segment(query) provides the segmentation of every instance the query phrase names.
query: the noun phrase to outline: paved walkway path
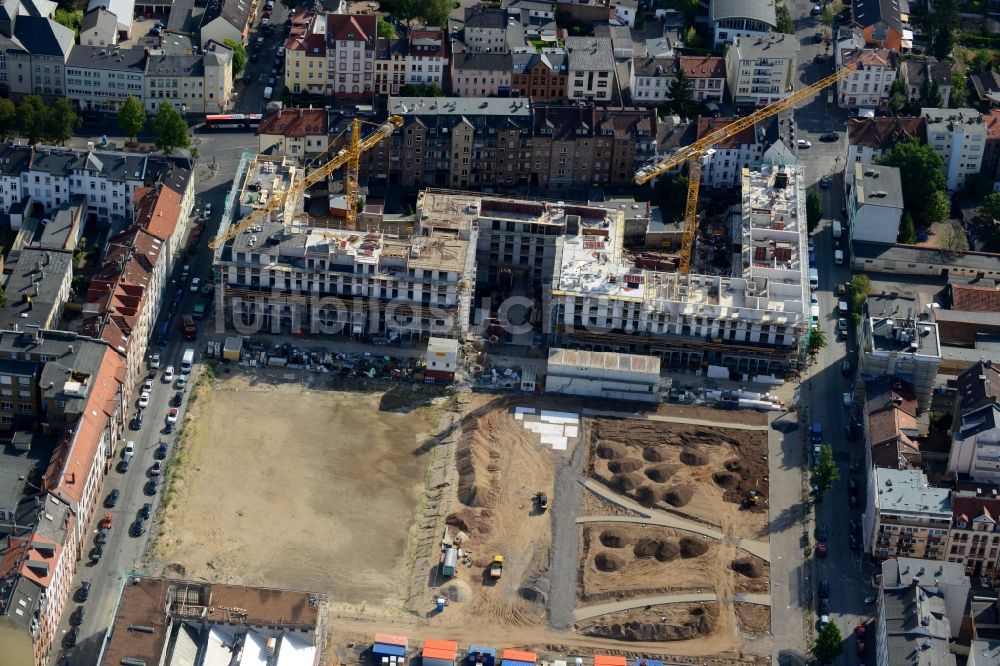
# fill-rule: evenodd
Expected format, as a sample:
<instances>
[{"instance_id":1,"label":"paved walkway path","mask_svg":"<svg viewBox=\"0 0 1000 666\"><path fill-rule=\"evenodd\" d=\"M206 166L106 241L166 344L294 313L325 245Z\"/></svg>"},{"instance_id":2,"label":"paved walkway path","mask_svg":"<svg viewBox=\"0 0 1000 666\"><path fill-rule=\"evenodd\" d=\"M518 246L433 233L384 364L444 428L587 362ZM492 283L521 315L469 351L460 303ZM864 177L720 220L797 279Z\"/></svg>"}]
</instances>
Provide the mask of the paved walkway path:
<instances>
[{"instance_id":1,"label":"paved walkway path","mask_svg":"<svg viewBox=\"0 0 1000 666\"><path fill-rule=\"evenodd\" d=\"M729 537L719 530L699 522L682 518L667 512L647 508L628 498L612 491L602 484L592 479L581 479L582 485L588 490L605 500L641 515L637 516L583 516L576 519L576 523L603 522L620 522L640 524L649 524L693 532L717 540L732 544L770 563L770 549L767 543L749 539Z\"/></svg>"},{"instance_id":2,"label":"paved walkway path","mask_svg":"<svg viewBox=\"0 0 1000 666\"><path fill-rule=\"evenodd\" d=\"M675 603L692 603L720 601L715 593L693 592L671 594L592 605L576 608L574 612L574 621L578 622L607 614L651 606ZM770 594L737 593L732 599L723 599L723 601L771 606Z\"/></svg>"},{"instance_id":3,"label":"paved walkway path","mask_svg":"<svg viewBox=\"0 0 1000 666\"><path fill-rule=\"evenodd\" d=\"M706 420L672 416L590 409L585 408L582 411L585 416L591 416L645 420L712 427L720 427L737 430L754 431L769 431L769 425L757 425Z\"/></svg>"}]
</instances>

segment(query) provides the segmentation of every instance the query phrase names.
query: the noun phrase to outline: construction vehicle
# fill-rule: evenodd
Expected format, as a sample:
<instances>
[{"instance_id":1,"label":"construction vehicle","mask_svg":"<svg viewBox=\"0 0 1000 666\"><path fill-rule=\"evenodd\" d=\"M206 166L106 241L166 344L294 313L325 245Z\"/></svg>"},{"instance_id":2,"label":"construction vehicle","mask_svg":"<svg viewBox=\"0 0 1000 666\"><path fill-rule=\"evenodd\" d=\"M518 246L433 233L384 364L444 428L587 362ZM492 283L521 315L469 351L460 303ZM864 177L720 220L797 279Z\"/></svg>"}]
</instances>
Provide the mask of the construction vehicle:
<instances>
[{"instance_id":1,"label":"construction vehicle","mask_svg":"<svg viewBox=\"0 0 1000 666\"><path fill-rule=\"evenodd\" d=\"M350 128L333 140L334 145L338 138L348 135L348 144L337 153L333 158L307 174L301 181L279 194L238 222L232 224L226 232L219 235L209 243L209 248L216 249L246 230L268 219L271 214L284 208L289 198L298 196L317 183L323 181L339 168L345 167L344 188L346 203L344 229L356 229L358 211L360 155L371 149L403 125L403 117L391 114L385 121L377 125L375 130L362 139L361 134L362 124L372 124L358 119L352 120Z\"/></svg>"},{"instance_id":2,"label":"construction vehicle","mask_svg":"<svg viewBox=\"0 0 1000 666\"><path fill-rule=\"evenodd\" d=\"M505 560L504 556L498 554L494 556L489 570L489 574L492 579L500 579L502 575L502 572Z\"/></svg>"},{"instance_id":3,"label":"construction vehicle","mask_svg":"<svg viewBox=\"0 0 1000 666\"><path fill-rule=\"evenodd\" d=\"M684 215L684 221L679 262L679 273L689 274L697 222L697 207L702 167L714 152L713 147L761 121L796 107L800 102L836 83L854 71L852 67L844 67L843 69L791 94L787 97L757 110L752 113L708 134L688 145L680 148L668 157L644 166L635 173L635 183L642 185L686 163L689 167L688 176L689 180Z\"/></svg>"},{"instance_id":4,"label":"construction vehicle","mask_svg":"<svg viewBox=\"0 0 1000 666\"><path fill-rule=\"evenodd\" d=\"M535 494L534 499L540 513L544 513L548 508L548 497L543 491L539 491Z\"/></svg>"},{"instance_id":5,"label":"construction vehicle","mask_svg":"<svg viewBox=\"0 0 1000 666\"><path fill-rule=\"evenodd\" d=\"M742 507L744 510L759 506L761 498L759 493L755 490L750 490L747 496L743 499Z\"/></svg>"}]
</instances>

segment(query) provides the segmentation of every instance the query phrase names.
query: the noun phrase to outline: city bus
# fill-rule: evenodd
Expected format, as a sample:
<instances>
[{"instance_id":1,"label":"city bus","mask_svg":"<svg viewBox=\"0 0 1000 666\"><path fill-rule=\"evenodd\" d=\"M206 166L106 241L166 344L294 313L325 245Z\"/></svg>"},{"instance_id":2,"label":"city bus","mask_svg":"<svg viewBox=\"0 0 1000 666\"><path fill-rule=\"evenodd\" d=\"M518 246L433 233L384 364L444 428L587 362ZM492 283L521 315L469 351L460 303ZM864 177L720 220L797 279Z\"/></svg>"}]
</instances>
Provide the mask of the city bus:
<instances>
[{"instance_id":1,"label":"city bus","mask_svg":"<svg viewBox=\"0 0 1000 666\"><path fill-rule=\"evenodd\" d=\"M262 114L211 114L205 116L204 129L209 130L234 129L257 129L261 123Z\"/></svg>"}]
</instances>

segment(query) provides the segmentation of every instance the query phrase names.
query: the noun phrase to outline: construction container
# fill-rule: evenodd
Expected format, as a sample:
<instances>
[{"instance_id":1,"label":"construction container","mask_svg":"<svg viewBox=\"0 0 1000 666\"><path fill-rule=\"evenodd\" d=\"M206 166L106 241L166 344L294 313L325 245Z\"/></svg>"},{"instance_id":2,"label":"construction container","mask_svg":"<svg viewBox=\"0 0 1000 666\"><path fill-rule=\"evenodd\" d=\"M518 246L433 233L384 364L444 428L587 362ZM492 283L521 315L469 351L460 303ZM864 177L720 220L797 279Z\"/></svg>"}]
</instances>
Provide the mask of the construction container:
<instances>
[{"instance_id":1,"label":"construction container","mask_svg":"<svg viewBox=\"0 0 1000 666\"><path fill-rule=\"evenodd\" d=\"M425 640L422 652L422 662L423 666L454 666L457 655L457 642L453 641L434 639Z\"/></svg>"},{"instance_id":2,"label":"construction container","mask_svg":"<svg viewBox=\"0 0 1000 666\"><path fill-rule=\"evenodd\" d=\"M241 356L242 344L242 338L235 336L231 336L226 338L223 350L223 359L233 361L239 361Z\"/></svg>"},{"instance_id":3,"label":"construction container","mask_svg":"<svg viewBox=\"0 0 1000 666\"><path fill-rule=\"evenodd\" d=\"M644 658L636 658L634 662L634 666L665 666L663 661Z\"/></svg>"},{"instance_id":4,"label":"construction container","mask_svg":"<svg viewBox=\"0 0 1000 666\"><path fill-rule=\"evenodd\" d=\"M386 634L376 634L372 649L373 660L376 664L380 663L384 666L395 666L401 663L406 654L407 644L407 640L405 637Z\"/></svg>"},{"instance_id":5,"label":"construction container","mask_svg":"<svg viewBox=\"0 0 1000 666\"><path fill-rule=\"evenodd\" d=\"M468 652L468 662L469 666L495 666L496 658L496 648L487 646L470 645Z\"/></svg>"},{"instance_id":6,"label":"construction container","mask_svg":"<svg viewBox=\"0 0 1000 666\"><path fill-rule=\"evenodd\" d=\"M537 661L537 655L534 653L508 649L502 651L501 666L534 666Z\"/></svg>"},{"instance_id":7,"label":"construction container","mask_svg":"<svg viewBox=\"0 0 1000 666\"><path fill-rule=\"evenodd\" d=\"M626 666L626 657L622 656L600 655L594 655L594 666Z\"/></svg>"},{"instance_id":8,"label":"construction container","mask_svg":"<svg viewBox=\"0 0 1000 666\"><path fill-rule=\"evenodd\" d=\"M450 577L455 575L458 559L458 549L454 547L449 547L445 551L441 566L441 573L443 576Z\"/></svg>"}]
</instances>

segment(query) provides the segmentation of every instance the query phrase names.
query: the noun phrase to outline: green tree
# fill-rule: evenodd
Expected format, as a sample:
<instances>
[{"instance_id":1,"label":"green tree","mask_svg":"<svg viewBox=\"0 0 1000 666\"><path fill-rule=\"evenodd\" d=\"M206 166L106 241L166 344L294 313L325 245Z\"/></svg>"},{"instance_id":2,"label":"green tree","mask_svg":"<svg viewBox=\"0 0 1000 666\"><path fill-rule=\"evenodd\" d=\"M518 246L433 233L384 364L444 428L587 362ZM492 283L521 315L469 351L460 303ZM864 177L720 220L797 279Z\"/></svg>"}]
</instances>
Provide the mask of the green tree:
<instances>
[{"instance_id":1,"label":"green tree","mask_svg":"<svg viewBox=\"0 0 1000 666\"><path fill-rule=\"evenodd\" d=\"M815 189L808 192L806 201L807 223L807 229L810 233L817 227L822 217L822 213L823 209L822 200L818 192Z\"/></svg>"},{"instance_id":2,"label":"green tree","mask_svg":"<svg viewBox=\"0 0 1000 666\"><path fill-rule=\"evenodd\" d=\"M944 26L940 26L934 36L932 46L933 55L940 60L945 60L950 56L954 48L954 31Z\"/></svg>"},{"instance_id":3,"label":"green tree","mask_svg":"<svg viewBox=\"0 0 1000 666\"><path fill-rule=\"evenodd\" d=\"M993 192L993 178L987 174L979 173L967 175L965 183L962 188L962 193L974 199L983 199Z\"/></svg>"},{"instance_id":4,"label":"green tree","mask_svg":"<svg viewBox=\"0 0 1000 666\"><path fill-rule=\"evenodd\" d=\"M937 234L936 245L942 252L949 253L959 253L969 250L968 240L964 231L951 224L947 224Z\"/></svg>"},{"instance_id":5,"label":"green tree","mask_svg":"<svg viewBox=\"0 0 1000 666\"><path fill-rule=\"evenodd\" d=\"M156 137L154 145L168 155L174 148L187 148L190 144L187 124L175 107L168 103L161 103L153 119L153 130Z\"/></svg>"},{"instance_id":6,"label":"green tree","mask_svg":"<svg viewBox=\"0 0 1000 666\"><path fill-rule=\"evenodd\" d=\"M381 0L380 5L381 9L401 21L405 22L417 17L419 10L419 4L417 0Z\"/></svg>"},{"instance_id":7,"label":"green tree","mask_svg":"<svg viewBox=\"0 0 1000 666\"><path fill-rule=\"evenodd\" d=\"M912 137L904 141L896 143L889 154L878 160L879 164L897 167L900 171L905 209L910 211L918 225L925 226L945 218L949 208L946 190L946 181L943 171L943 159L932 146L922 145Z\"/></svg>"},{"instance_id":8,"label":"green tree","mask_svg":"<svg viewBox=\"0 0 1000 666\"><path fill-rule=\"evenodd\" d=\"M967 77L964 75L952 76L952 89L949 98L949 108L962 108L967 105L968 97Z\"/></svg>"},{"instance_id":9,"label":"green tree","mask_svg":"<svg viewBox=\"0 0 1000 666\"><path fill-rule=\"evenodd\" d=\"M396 31L394 25L381 17L377 17L377 34L379 38L394 39L397 37Z\"/></svg>"},{"instance_id":10,"label":"green tree","mask_svg":"<svg viewBox=\"0 0 1000 666\"><path fill-rule=\"evenodd\" d=\"M832 489L832 485L840 479L840 472L834 460L832 448L829 444L822 444L820 448L818 459L814 467L812 478L821 495Z\"/></svg>"},{"instance_id":11,"label":"green tree","mask_svg":"<svg viewBox=\"0 0 1000 666\"><path fill-rule=\"evenodd\" d=\"M991 193L985 197L984 202L980 211L980 217L990 221L990 223L994 223L1000 220L1000 193Z\"/></svg>"},{"instance_id":12,"label":"green tree","mask_svg":"<svg viewBox=\"0 0 1000 666\"><path fill-rule=\"evenodd\" d=\"M908 211L902 215L897 241L902 244L912 244L916 242L916 231L912 216Z\"/></svg>"},{"instance_id":13,"label":"green tree","mask_svg":"<svg viewBox=\"0 0 1000 666\"><path fill-rule=\"evenodd\" d=\"M14 133L17 123L17 115L15 105L8 99L4 98L0 98L0 140L7 139L10 135Z\"/></svg>"},{"instance_id":14,"label":"green tree","mask_svg":"<svg viewBox=\"0 0 1000 666\"><path fill-rule=\"evenodd\" d=\"M683 118L692 118L695 112L694 93L693 85L683 70L679 68L676 77L671 83L668 89L668 93L670 100L669 104L672 111Z\"/></svg>"},{"instance_id":15,"label":"green tree","mask_svg":"<svg viewBox=\"0 0 1000 666\"><path fill-rule=\"evenodd\" d=\"M438 84L434 83L429 83L425 84L407 84L401 87L400 92L400 96L429 97L443 97L443 92Z\"/></svg>"},{"instance_id":16,"label":"green tree","mask_svg":"<svg viewBox=\"0 0 1000 666\"><path fill-rule=\"evenodd\" d=\"M779 33L790 34L794 34L794 26L789 9L783 4L777 6L776 11L776 31Z\"/></svg>"},{"instance_id":17,"label":"green tree","mask_svg":"<svg viewBox=\"0 0 1000 666\"><path fill-rule=\"evenodd\" d=\"M436 26L445 28L447 30L448 24L448 20L452 7L452 0L422 0L418 3L421 8L419 17L423 19L428 26Z\"/></svg>"},{"instance_id":18,"label":"green tree","mask_svg":"<svg viewBox=\"0 0 1000 666\"><path fill-rule=\"evenodd\" d=\"M84 13L82 9L75 10L69 9L57 8L53 17L56 22L74 31L78 36L82 27L83 17Z\"/></svg>"},{"instance_id":19,"label":"green tree","mask_svg":"<svg viewBox=\"0 0 1000 666\"><path fill-rule=\"evenodd\" d=\"M697 15L699 4L698 0L660 0L659 4L662 9L671 9L679 11L683 13L689 22L693 22Z\"/></svg>"},{"instance_id":20,"label":"green tree","mask_svg":"<svg viewBox=\"0 0 1000 666\"><path fill-rule=\"evenodd\" d=\"M82 121L71 103L64 98L56 98L53 102L46 115L45 130L45 138L50 141L62 145L73 136L73 132L82 125Z\"/></svg>"},{"instance_id":21,"label":"green tree","mask_svg":"<svg viewBox=\"0 0 1000 666\"><path fill-rule=\"evenodd\" d=\"M808 348L809 352L815 354L821 349L827 346L827 341L825 331L819 325L815 325L810 328L808 339Z\"/></svg>"},{"instance_id":22,"label":"green tree","mask_svg":"<svg viewBox=\"0 0 1000 666\"><path fill-rule=\"evenodd\" d=\"M893 81L890 91L889 104L891 112L896 116L901 115L908 105L908 101L906 93L906 88L902 78L898 78Z\"/></svg>"},{"instance_id":23,"label":"green tree","mask_svg":"<svg viewBox=\"0 0 1000 666\"><path fill-rule=\"evenodd\" d=\"M659 207L664 220L673 221L683 218L685 209L689 179L685 173L677 176L662 176L655 181L652 191L652 202Z\"/></svg>"},{"instance_id":24,"label":"green tree","mask_svg":"<svg viewBox=\"0 0 1000 666\"><path fill-rule=\"evenodd\" d=\"M7 306L7 298L4 290L1 284L0 287L0 308L3 308Z\"/></svg>"},{"instance_id":25,"label":"green tree","mask_svg":"<svg viewBox=\"0 0 1000 666\"><path fill-rule=\"evenodd\" d=\"M920 94L921 106L927 108L939 108L943 107L943 98L938 83L931 76L926 76L921 85Z\"/></svg>"},{"instance_id":26,"label":"green tree","mask_svg":"<svg viewBox=\"0 0 1000 666\"><path fill-rule=\"evenodd\" d=\"M828 4L822 11L820 18L822 24L828 28L832 29L835 23L835 15L833 11Z\"/></svg>"},{"instance_id":27,"label":"green tree","mask_svg":"<svg viewBox=\"0 0 1000 666\"><path fill-rule=\"evenodd\" d=\"M866 300L871 291L872 287L871 282L867 275L857 275L852 278L849 291L849 300L853 323L856 327L860 322Z\"/></svg>"},{"instance_id":28,"label":"green tree","mask_svg":"<svg viewBox=\"0 0 1000 666\"><path fill-rule=\"evenodd\" d=\"M239 42L233 39L226 39L222 41L226 47L233 51L233 73L234 77L245 71L247 60L247 55L245 47Z\"/></svg>"},{"instance_id":29,"label":"green tree","mask_svg":"<svg viewBox=\"0 0 1000 666\"><path fill-rule=\"evenodd\" d=\"M983 73L993 68L994 56L993 52L984 48L975 51L971 58L967 60L968 73L973 74L978 74ZM955 83L955 77L953 77L953 87Z\"/></svg>"},{"instance_id":30,"label":"green tree","mask_svg":"<svg viewBox=\"0 0 1000 666\"><path fill-rule=\"evenodd\" d=\"M141 102L134 95L129 95L119 108L117 116L118 124L120 128L130 139L134 141L136 137L142 130L146 123L147 117L146 112Z\"/></svg>"},{"instance_id":31,"label":"green tree","mask_svg":"<svg viewBox=\"0 0 1000 666\"><path fill-rule=\"evenodd\" d=\"M821 629L817 636L817 639L811 650L813 657L817 660L823 663L831 662L841 655L844 650L843 639L838 627L835 623L830 622Z\"/></svg>"},{"instance_id":32,"label":"green tree","mask_svg":"<svg viewBox=\"0 0 1000 666\"><path fill-rule=\"evenodd\" d=\"M21 99L17 106L18 132L32 144L37 143L45 136L48 112L48 108L38 95L30 95Z\"/></svg>"},{"instance_id":33,"label":"green tree","mask_svg":"<svg viewBox=\"0 0 1000 666\"><path fill-rule=\"evenodd\" d=\"M702 48L702 41L701 37L694 26L689 26L685 33L684 42L684 46L691 49Z\"/></svg>"}]
</instances>

